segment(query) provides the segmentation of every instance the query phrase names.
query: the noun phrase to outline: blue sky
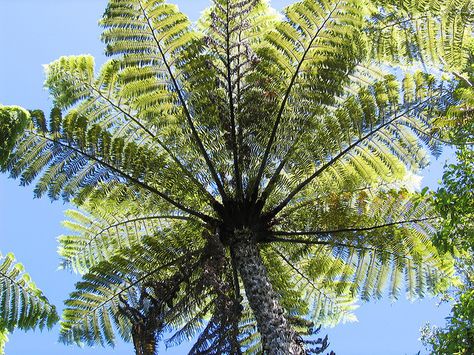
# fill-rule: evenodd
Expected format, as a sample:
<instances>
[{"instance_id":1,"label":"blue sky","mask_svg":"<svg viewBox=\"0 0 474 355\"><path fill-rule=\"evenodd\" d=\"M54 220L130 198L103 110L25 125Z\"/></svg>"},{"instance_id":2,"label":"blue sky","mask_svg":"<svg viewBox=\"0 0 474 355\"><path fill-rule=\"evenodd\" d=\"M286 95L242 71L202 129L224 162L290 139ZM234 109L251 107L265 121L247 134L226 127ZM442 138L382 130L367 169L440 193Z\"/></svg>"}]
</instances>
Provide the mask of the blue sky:
<instances>
[{"instance_id":1,"label":"blue sky","mask_svg":"<svg viewBox=\"0 0 474 355\"><path fill-rule=\"evenodd\" d=\"M98 64L104 62L103 47L99 39L100 29L96 24L105 7L106 0L0 0L0 103L6 105L16 104L28 108L41 108L48 112L50 105L47 92L41 87L44 79L42 65L50 62L62 55L93 54ZM56 237L64 232L59 222L64 219L63 211L69 207L61 202L52 203L46 199L33 200L32 188L18 187L18 182L0 174L0 249L1 253L14 252L52 302L60 308L77 278L69 273L57 269L59 259L56 253ZM420 327L427 321L442 325L449 311L449 305L436 306L437 300L426 300L413 303L403 300L392 304L387 299L375 303L363 304L356 312L359 319L358 323L340 325L335 328L323 331L329 334L333 350L340 355L414 354L423 347L418 341ZM58 327L51 331L40 333L16 331L11 337L6 349L6 355L113 354L129 354L133 352L130 344L119 344L115 349L66 347L57 343ZM208 0L174 0L194 21L208 4ZM442 162L450 155L445 155L424 172L424 184L433 187L441 175ZM274 0L271 5L280 10L289 0ZM180 348L170 349L167 354L185 354L185 344Z\"/></svg>"}]
</instances>

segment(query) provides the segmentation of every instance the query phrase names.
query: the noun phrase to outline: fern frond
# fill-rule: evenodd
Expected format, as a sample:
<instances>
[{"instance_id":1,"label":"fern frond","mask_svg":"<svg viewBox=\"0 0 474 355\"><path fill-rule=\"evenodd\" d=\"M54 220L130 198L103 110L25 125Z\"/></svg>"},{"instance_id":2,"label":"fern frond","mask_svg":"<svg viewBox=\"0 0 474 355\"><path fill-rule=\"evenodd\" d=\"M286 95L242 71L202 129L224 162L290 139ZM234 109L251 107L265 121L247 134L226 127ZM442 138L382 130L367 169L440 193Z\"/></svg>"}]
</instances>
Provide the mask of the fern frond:
<instances>
[{"instance_id":1,"label":"fern frond","mask_svg":"<svg viewBox=\"0 0 474 355\"><path fill-rule=\"evenodd\" d=\"M300 140L302 147L298 147L299 154L292 154L286 165L285 178L266 186L267 194L274 189L279 189L279 194L274 193L269 203L277 205L268 213L274 215L278 213L304 189L309 187L319 179L342 182L341 188L348 179L356 179L362 184L376 184L380 179L390 182L401 178L407 170L415 171L426 164L427 160L423 145L419 141L416 130L412 129L414 125L429 125L432 112L437 107L429 105L443 93L442 87L437 87L432 77L421 73L416 76L419 82L409 95L403 95L399 88L398 80L393 76L387 76L384 81L378 82L368 88L362 87L356 96L350 95L334 110L324 117L313 121L311 126L306 126L305 137ZM287 190L287 196L279 203L273 199L281 195ZM317 140L310 139L314 133L319 135ZM312 152L312 156L306 156L301 152ZM403 97L412 99L414 101L403 101ZM300 176L307 176L303 181Z\"/></svg>"},{"instance_id":2,"label":"fern frond","mask_svg":"<svg viewBox=\"0 0 474 355\"><path fill-rule=\"evenodd\" d=\"M288 314L292 317L301 317L308 318L312 326L319 324L326 326L333 326L341 322L351 321L356 319L352 311L358 308L355 304L357 299L351 296L337 291L342 284L339 280L344 269L344 263L331 255L331 251L320 248L315 252L315 258L308 260L301 260L301 248L297 247L291 250L279 248L274 248L272 253L265 254L267 258L272 258L268 262L269 273L275 287L282 296L282 305L287 307ZM312 335L306 326L306 330L300 329L298 333Z\"/></svg>"},{"instance_id":3,"label":"fern frond","mask_svg":"<svg viewBox=\"0 0 474 355\"><path fill-rule=\"evenodd\" d=\"M21 135L28 124L29 118L29 113L21 107L13 106L6 106L0 105L0 168L3 170L7 161L8 161L11 151L15 145L18 138Z\"/></svg>"},{"instance_id":4,"label":"fern frond","mask_svg":"<svg viewBox=\"0 0 474 355\"><path fill-rule=\"evenodd\" d=\"M190 201L205 197L196 190L179 188L179 172L173 169L167 168L169 164L166 154L161 156L150 145L140 146L133 142L126 142L124 138L112 136L108 131L95 124L90 124L84 116L80 116L77 111L72 110L63 119L53 110L51 118L55 131L41 132L30 126L17 141L4 169L10 171L13 177L20 177L24 185L28 184L41 174L35 192L38 197L47 192L52 199L57 199L60 195L67 200L85 190L92 192L87 187L97 187L101 184L120 183L142 189L163 199L179 210L195 213L207 219L203 214L185 206L175 200L168 195L172 190L179 194L190 194ZM160 179L169 180L168 193L163 192L152 186Z\"/></svg>"},{"instance_id":5,"label":"fern frond","mask_svg":"<svg viewBox=\"0 0 474 355\"><path fill-rule=\"evenodd\" d=\"M6 329L2 329L0 332L0 354L4 355L4 348L6 344L8 341L8 332Z\"/></svg>"},{"instance_id":6,"label":"fern frond","mask_svg":"<svg viewBox=\"0 0 474 355\"><path fill-rule=\"evenodd\" d=\"M10 253L4 256L0 256L0 323L5 332L11 332L16 328L24 330L34 329L38 327L42 330L44 327L51 328L58 321L58 317L55 306L51 305L47 299L31 279L30 275L25 273L23 265L16 262L13 254Z\"/></svg>"},{"instance_id":7,"label":"fern frond","mask_svg":"<svg viewBox=\"0 0 474 355\"><path fill-rule=\"evenodd\" d=\"M76 234L68 235L63 235L58 238L60 245L58 252L63 258L62 266L75 272L83 274L92 266L104 260L108 260L115 254L140 242L147 237L157 237L164 232L169 233L180 228L178 223L173 223L171 228L171 222L186 221L193 221L189 217L178 215L159 215L150 213L153 207L138 204L131 200L124 202L117 202L112 199L103 201L92 199L80 206L85 213L77 210L70 210L65 213L70 219L62 224Z\"/></svg>"},{"instance_id":8,"label":"fern frond","mask_svg":"<svg viewBox=\"0 0 474 355\"><path fill-rule=\"evenodd\" d=\"M178 10L177 6L166 3L162 0L141 0L137 1L110 1L101 23L106 29L103 35L103 39L107 44L107 54L119 56L121 62L125 65L141 68L147 66L156 67L157 59L160 64L159 70L164 73L164 81L169 88L172 100L179 108L178 119L191 131L190 136L199 154L195 155L199 160L203 159L221 196L225 196L225 192L220 178L202 141L193 119L193 114L184 95L182 86L179 80L180 71L179 64L173 58L184 59L186 50L190 48L198 37L196 33L190 30L190 23L187 17ZM139 76L131 79L128 85L134 85L133 81L139 81L143 80ZM155 77L150 78L150 82L153 86L157 78ZM147 62L146 57L154 59Z\"/></svg>"},{"instance_id":9,"label":"fern frond","mask_svg":"<svg viewBox=\"0 0 474 355\"><path fill-rule=\"evenodd\" d=\"M106 261L101 262L89 269L88 273L83 276L83 281L76 285L76 291L71 294L66 306L61 324L61 340L66 343L108 344L113 345L116 337L112 331L115 325L120 336L126 340L130 339L134 321L138 321L127 313L128 309L138 305L138 311L145 311L140 309L138 300L144 297L156 287L158 294L151 294L152 299L165 305L173 300L174 288L180 289L180 284L187 279L190 275L186 277L180 273L180 265L185 258L189 261L186 273L194 271L196 260L196 250L192 251L191 244L173 247L162 242L158 242L149 238L132 248L123 248L123 253L117 254ZM160 333L164 330L165 324L157 324L156 332ZM163 317L162 310L158 308L155 316ZM159 291L162 284L164 293L160 295ZM180 280L177 284L175 278Z\"/></svg>"},{"instance_id":10,"label":"fern frond","mask_svg":"<svg viewBox=\"0 0 474 355\"><path fill-rule=\"evenodd\" d=\"M285 143L281 148L273 148L277 136L283 142L292 136L292 132L298 131L298 126L305 126L308 104L313 111L319 111L326 105L334 103L334 97L340 93L347 79L347 74L353 71L359 59L360 54L356 47L358 41L361 22L359 3L355 1L319 2L309 0L299 2L285 9L287 20L276 24L275 29L266 36L265 45L261 53L262 61L267 67L271 63L279 74L281 85L275 88L277 97L281 94L274 112L276 116L271 128L270 133L256 177L253 193L255 196L272 150L276 149L276 156L287 149Z\"/></svg>"}]
</instances>

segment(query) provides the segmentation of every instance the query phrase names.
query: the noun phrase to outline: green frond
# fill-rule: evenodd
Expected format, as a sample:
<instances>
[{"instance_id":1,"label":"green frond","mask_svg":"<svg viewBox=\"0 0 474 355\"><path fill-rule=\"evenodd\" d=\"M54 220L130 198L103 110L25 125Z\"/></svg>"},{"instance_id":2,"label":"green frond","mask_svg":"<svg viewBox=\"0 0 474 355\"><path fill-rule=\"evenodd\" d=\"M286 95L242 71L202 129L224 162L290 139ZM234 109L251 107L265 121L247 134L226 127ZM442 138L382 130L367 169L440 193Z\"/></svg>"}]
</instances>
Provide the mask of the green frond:
<instances>
[{"instance_id":1,"label":"green frond","mask_svg":"<svg viewBox=\"0 0 474 355\"><path fill-rule=\"evenodd\" d=\"M113 345L115 341L114 327L121 337L128 340L135 330L134 326L140 322L148 322L156 337L161 338L163 331L172 331L172 337L165 342L169 345L178 344L200 334L194 350L211 348L224 352L230 348L235 349L239 346L237 338L238 313L235 311L240 307L233 297L232 275L222 250L209 239L204 243L193 239L195 231L189 230L189 240L179 240L171 236L165 242L152 238L146 238L139 244L123 250L108 260L101 262L90 268L67 301L61 325L61 340L67 343L106 344ZM183 239L185 230L180 228Z\"/></svg>"},{"instance_id":2,"label":"green frond","mask_svg":"<svg viewBox=\"0 0 474 355\"><path fill-rule=\"evenodd\" d=\"M362 86L354 93L348 95L324 115L314 117L306 122L305 130L301 134L298 141L286 154L286 163L280 176L265 188L267 193L272 193L267 204L276 206L277 211L285 206L290 200L279 203L284 196L293 197L306 188L316 194L319 186L327 192L329 185L340 189L350 184L354 186L377 184L381 181L389 183L402 179L408 171L417 171L428 163L428 156L425 146L433 143L428 133L432 124L432 117L436 115L432 103L443 94L442 88L434 81L433 77L422 73L417 73L413 76L409 74L403 81L403 85L392 75L387 75L383 80L374 82L368 86ZM432 144L433 152L437 151L437 144ZM413 85L408 85L408 80L413 80Z\"/></svg>"},{"instance_id":3,"label":"green frond","mask_svg":"<svg viewBox=\"0 0 474 355\"><path fill-rule=\"evenodd\" d=\"M171 203L170 213L175 208L191 211L168 196L176 193L192 204L207 196L199 192L203 188L199 183L187 184L181 179L181 169L170 161L168 152L158 153L152 145L129 142L123 137L113 135L99 125L90 122L76 110L72 109L62 119L54 109L51 116L51 124L55 127L55 131L43 132L32 127L19 137L5 165L5 170L9 170L13 177L20 177L22 184L30 184L38 177L35 191L36 197L47 193L52 200L61 197L67 200L86 191L89 193L105 184L119 183L146 191ZM161 192L155 187L158 181L167 181L166 187Z\"/></svg>"},{"instance_id":4,"label":"green frond","mask_svg":"<svg viewBox=\"0 0 474 355\"><path fill-rule=\"evenodd\" d=\"M62 224L74 234L70 235L62 235L58 239L60 245L58 251L59 255L63 258L62 267L72 270L77 273L84 274L91 267L102 261L107 260L124 249L140 243L144 238L149 237L161 238L163 234L172 235L182 227L179 221L190 223L191 218L179 215L167 215L153 214L152 210L158 206L146 205L130 199L125 202L119 202L109 198L107 201L91 199L81 205L82 212L78 210L66 210L66 215L69 219Z\"/></svg>"},{"instance_id":5,"label":"green frond","mask_svg":"<svg viewBox=\"0 0 474 355\"><path fill-rule=\"evenodd\" d=\"M270 250L265 249L265 259L272 285L281 298L281 304L287 311L289 316L307 318L313 324L321 324L327 326L333 326L341 322L352 321L356 319L353 312L357 307L355 303L358 299L337 290L344 284L340 280L345 270L344 261L333 256L330 249L321 248L314 252L315 257L310 259L301 258L301 247L293 248L281 248ZM306 334L301 329L300 334Z\"/></svg>"},{"instance_id":6,"label":"green frond","mask_svg":"<svg viewBox=\"0 0 474 355\"><path fill-rule=\"evenodd\" d=\"M45 327L50 328L59 320L55 308L37 287L29 275L25 273L23 265L16 262L13 254L10 253L4 256L0 256L0 323L3 330L1 343L3 343L3 338L7 336L5 332L11 332L16 328L24 330L34 329L38 327L42 329Z\"/></svg>"},{"instance_id":7,"label":"green frond","mask_svg":"<svg viewBox=\"0 0 474 355\"><path fill-rule=\"evenodd\" d=\"M127 307L133 307L135 302L139 302L142 292L156 283L157 287L178 272L183 258L188 258L191 267L194 255L190 253L191 244L181 245L179 250L162 241L159 242L149 238L141 244L128 249L124 248L122 254L117 254L108 260L94 265L76 286L76 291L72 293L67 301L61 324L61 341L66 343L107 344L112 345L116 342L114 328L124 340L130 340L134 319L127 314ZM155 295L155 297L164 297L164 295Z\"/></svg>"},{"instance_id":8,"label":"green frond","mask_svg":"<svg viewBox=\"0 0 474 355\"><path fill-rule=\"evenodd\" d=\"M397 298L404 284L410 299L423 297L427 294L436 294L453 279L453 260L439 253L433 245L430 237L436 229L437 223L435 212L425 196L404 191L381 191L372 194L361 192L322 197L317 205L310 205L300 209L292 215L290 224L286 227L296 232L274 232L278 235L287 236L283 241L306 245L305 255L316 255L310 259L314 264L310 269L325 280L330 280L333 276L342 283L336 288L343 294L359 297L363 300L381 297L390 280L389 294L393 298ZM325 261L319 250L331 251L333 256L341 263L338 270L344 274L328 276L320 266ZM298 220L301 225L290 226ZM311 220L318 221L311 228Z\"/></svg>"},{"instance_id":9,"label":"green frond","mask_svg":"<svg viewBox=\"0 0 474 355\"><path fill-rule=\"evenodd\" d=\"M247 142L255 151L255 155L259 160L263 155L263 164L258 161L250 162L251 168L259 170L250 172L251 180L255 174L257 180L276 168L269 162L281 160L298 136L306 131L308 120L324 112L326 107L335 103L335 98L342 94L348 81L348 74L353 73L361 57L359 41L362 19L358 1L320 2L309 0L296 3L285 9L286 20L276 22L275 28L266 35L257 52L259 59L254 69L256 73L252 89L248 91L248 100L262 100L256 109L260 112L250 112L253 116L257 115L264 120L268 116L270 120L250 128L257 133L256 140ZM247 102L245 94L242 99ZM264 80L272 77L271 81Z\"/></svg>"}]
</instances>

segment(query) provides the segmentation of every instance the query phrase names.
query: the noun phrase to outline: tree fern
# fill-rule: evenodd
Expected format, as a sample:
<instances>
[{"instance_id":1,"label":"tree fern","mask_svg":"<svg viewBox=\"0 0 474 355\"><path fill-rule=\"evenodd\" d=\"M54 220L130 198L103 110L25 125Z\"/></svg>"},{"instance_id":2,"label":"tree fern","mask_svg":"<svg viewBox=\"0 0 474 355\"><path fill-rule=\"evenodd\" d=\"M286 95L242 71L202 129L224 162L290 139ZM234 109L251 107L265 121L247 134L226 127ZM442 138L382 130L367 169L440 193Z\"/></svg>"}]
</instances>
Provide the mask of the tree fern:
<instances>
[{"instance_id":1,"label":"tree fern","mask_svg":"<svg viewBox=\"0 0 474 355\"><path fill-rule=\"evenodd\" d=\"M301 354L326 341L311 340L312 324L333 324L354 318L355 300L378 298L387 292L396 299L404 288L411 299L445 290L452 279L453 261L431 245L439 217L426 202L426 196L403 189L407 179L428 164L429 153L439 154L441 136L433 124L449 116L457 102L451 92L460 81L468 85L463 73L468 44L471 40L471 5L468 1L409 3L304 0L287 7L279 18L264 0L215 0L195 27L177 7L160 0L110 0L101 23L107 54L113 58L96 73L91 56L63 57L47 66L47 81L54 105L48 121L40 110L28 112L15 107L1 107L0 133L5 142L0 151L2 169L26 184L36 182L35 195L72 200L81 211L69 212L72 235L60 237L63 265L85 275L68 302L62 333L64 342L114 343L113 325L122 337L137 342L139 330L150 330L144 335L152 347L166 329L173 332L169 345L194 336L198 337L193 352L257 352Z\"/></svg>"}]
</instances>

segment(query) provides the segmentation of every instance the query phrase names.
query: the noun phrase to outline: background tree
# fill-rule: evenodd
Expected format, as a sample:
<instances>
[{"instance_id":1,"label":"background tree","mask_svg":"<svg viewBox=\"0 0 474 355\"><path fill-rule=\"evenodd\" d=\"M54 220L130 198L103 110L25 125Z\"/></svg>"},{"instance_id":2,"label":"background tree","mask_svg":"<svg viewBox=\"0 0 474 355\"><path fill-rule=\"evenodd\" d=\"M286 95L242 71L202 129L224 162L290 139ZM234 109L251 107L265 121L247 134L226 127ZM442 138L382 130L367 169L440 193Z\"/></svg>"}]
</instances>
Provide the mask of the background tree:
<instances>
[{"instance_id":1,"label":"background tree","mask_svg":"<svg viewBox=\"0 0 474 355\"><path fill-rule=\"evenodd\" d=\"M416 172L427 163L426 144L436 152L437 146L429 134L432 119L446 110L448 86L429 74L390 70L386 63L442 62L441 69L454 72L464 65L465 38L470 38L470 3L434 3L392 5L351 0L335 2L301 1L287 8L284 19L277 18L265 2L216 0L196 29L175 6L156 0L110 0L102 21L108 54L115 56L95 75L91 56L64 57L48 66L46 83L56 104L48 123L40 111L33 112L13 127L21 136L11 135L12 154L2 154L2 166L26 185L38 178L35 194L72 199L78 204L119 203L128 202L147 206L149 216L159 215L190 218L200 226L193 237L204 244L217 240L232 271L234 298L248 304L255 319L264 353L305 353L304 343L291 319L302 315L336 323L345 317L353 299L379 297L389 282L391 297L398 297L405 278L409 297L416 298L445 289L452 275L452 259L439 253L430 241L438 220L424 196L401 188L408 172ZM82 310L79 302L71 302L65 321L82 312L75 337L65 339L98 341L107 324L96 324L91 338L87 318L99 308ZM112 258L128 250L120 247L116 239L103 247L118 247ZM161 226L146 237L161 239ZM123 312L134 301L123 297ZM392 76L380 71L382 62ZM195 308L205 320L201 305ZM78 250L85 242L78 238ZM81 298L81 283L76 295Z\"/></svg>"},{"instance_id":2,"label":"background tree","mask_svg":"<svg viewBox=\"0 0 474 355\"><path fill-rule=\"evenodd\" d=\"M474 281L472 277L474 267L473 220L474 206L472 198L474 184L472 177L474 166L472 145L460 148L456 155L458 159L457 163L448 166L443 176L443 186L435 193L435 200L444 217L444 223L437 240L445 248L454 248L457 252L457 270L464 282L453 291L454 296L450 298L454 305L451 314L447 319L447 324L440 328L427 325L422 329L422 339L425 345L430 349L433 354L471 354L474 350Z\"/></svg>"},{"instance_id":3,"label":"background tree","mask_svg":"<svg viewBox=\"0 0 474 355\"><path fill-rule=\"evenodd\" d=\"M426 346L435 354L469 354L474 352L474 281L473 277L474 265L474 226L473 222L474 212L474 133L473 106L474 91L470 83L472 79L472 64L466 68L467 80L463 81L456 90L455 95L457 105L451 107L447 116L437 124L439 130L443 132L446 140L450 140L456 147L456 162L445 167L441 186L434 195L434 202L436 207L443 219L442 227L437 235L436 242L443 249L455 250L457 254L456 268L464 282L454 290L452 314L447 319L447 324L442 328L426 326L422 329L422 339Z\"/></svg>"}]
</instances>

